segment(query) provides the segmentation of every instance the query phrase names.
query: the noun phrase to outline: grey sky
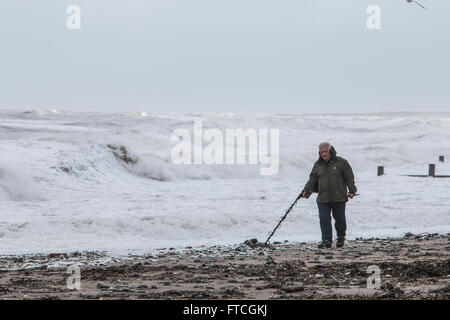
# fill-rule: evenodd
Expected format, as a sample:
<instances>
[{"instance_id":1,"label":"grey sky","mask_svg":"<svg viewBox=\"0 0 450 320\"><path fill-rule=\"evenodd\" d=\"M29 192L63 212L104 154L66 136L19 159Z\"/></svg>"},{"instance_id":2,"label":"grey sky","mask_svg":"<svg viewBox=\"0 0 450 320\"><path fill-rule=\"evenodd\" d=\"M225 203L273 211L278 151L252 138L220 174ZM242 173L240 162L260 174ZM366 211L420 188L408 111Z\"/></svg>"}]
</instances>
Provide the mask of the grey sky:
<instances>
[{"instance_id":1,"label":"grey sky","mask_svg":"<svg viewBox=\"0 0 450 320\"><path fill-rule=\"evenodd\" d=\"M277 113L404 111L450 111L450 0L421 0L428 10L402 0L119 0L1 0L0 8L0 109L33 108L92 111L200 112ZM367 7L373 4L381 7L382 30L372 32L366 28ZM82 30L69 31L66 26L68 4L81 6Z\"/></svg>"}]
</instances>

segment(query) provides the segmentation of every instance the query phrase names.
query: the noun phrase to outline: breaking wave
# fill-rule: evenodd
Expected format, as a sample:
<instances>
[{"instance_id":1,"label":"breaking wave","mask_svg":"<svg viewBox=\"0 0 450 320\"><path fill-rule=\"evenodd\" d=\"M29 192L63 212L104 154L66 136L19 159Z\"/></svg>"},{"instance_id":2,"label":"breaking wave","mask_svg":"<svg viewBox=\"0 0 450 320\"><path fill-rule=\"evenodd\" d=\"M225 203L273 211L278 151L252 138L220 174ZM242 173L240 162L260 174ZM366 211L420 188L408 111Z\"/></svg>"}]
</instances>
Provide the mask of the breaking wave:
<instances>
[{"instance_id":1,"label":"breaking wave","mask_svg":"<svg viewBox=\"0 0 450 320\"><path fill-rule=\"evenodd\" d=\"M0 164L0 200L27 201L34 201L45 200L45 197L43 193L29 176L25 174L18 169L7 166Z\"/></svg>"}]
</instances>

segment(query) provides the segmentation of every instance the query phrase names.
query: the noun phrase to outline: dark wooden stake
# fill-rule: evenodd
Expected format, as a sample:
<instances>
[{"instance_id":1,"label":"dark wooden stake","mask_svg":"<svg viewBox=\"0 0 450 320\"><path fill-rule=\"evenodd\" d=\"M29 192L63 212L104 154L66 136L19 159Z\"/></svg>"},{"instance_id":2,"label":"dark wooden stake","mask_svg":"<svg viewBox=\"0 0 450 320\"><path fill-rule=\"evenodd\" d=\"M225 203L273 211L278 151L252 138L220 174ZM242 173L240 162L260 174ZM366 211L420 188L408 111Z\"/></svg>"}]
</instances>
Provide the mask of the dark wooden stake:
<instances>
[{"instance_id":1,"label":"dark wooden stake","mask_svg":"<svg viewBox=\"0 0 450 320\"><path fill-rule=\"evenodd\" d=\"M429 172L428 174L429 176L433 176L434 178L435 174L435 164L429 164Z\"/></svg>"},{"instance_id":2,"label":"dark wooden stake","mask_svg":"<svg viewBox=\"0 0 450 320\"><path fill-rule=\"evenodd\" d=\"M384 174L384 167L382 166L378 166L377 171L377 176L380 176Z\"/></svg>"}]
</instances>

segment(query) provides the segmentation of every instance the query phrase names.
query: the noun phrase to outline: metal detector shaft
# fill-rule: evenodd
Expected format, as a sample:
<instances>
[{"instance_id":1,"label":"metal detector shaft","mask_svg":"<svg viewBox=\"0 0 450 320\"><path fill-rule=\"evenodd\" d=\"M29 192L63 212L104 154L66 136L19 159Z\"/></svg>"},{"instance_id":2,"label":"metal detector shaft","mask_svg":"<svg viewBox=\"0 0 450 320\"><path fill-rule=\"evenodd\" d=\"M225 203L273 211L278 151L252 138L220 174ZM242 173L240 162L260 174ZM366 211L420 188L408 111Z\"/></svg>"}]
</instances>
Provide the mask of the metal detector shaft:
<instances>
[{"instance_id":1,"label":"metal detector shaft","mask_svg":"<svg viewBox=\"0 0 450 320\"><path fill-rule=\"evenodd\" d=\"M302 194L300 194L295 200L286 212L285 214L279 222L278 224L272 232L268 238L265 242L265 246L267 244L270 239L279 227L280 226L282 222L292 210L295 205L300 198L301 198Z\"/></svg>"}]
</instances>

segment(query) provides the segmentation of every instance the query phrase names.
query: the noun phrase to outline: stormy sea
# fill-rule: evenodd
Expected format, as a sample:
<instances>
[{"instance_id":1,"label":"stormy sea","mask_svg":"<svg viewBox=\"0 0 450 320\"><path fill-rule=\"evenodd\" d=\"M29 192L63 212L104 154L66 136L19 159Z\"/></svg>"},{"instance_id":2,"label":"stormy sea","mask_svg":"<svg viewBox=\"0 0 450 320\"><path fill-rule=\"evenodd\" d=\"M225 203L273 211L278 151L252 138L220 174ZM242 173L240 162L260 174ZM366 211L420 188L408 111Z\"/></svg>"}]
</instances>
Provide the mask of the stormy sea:
<instances>
[{"instance_id":1,"label":"stormy sea","mask_svg":"<svg viewBox=\"0 0 450 320\"><path fill-rule=\"evenodd\" d=\"M96 113L30 109L23 111L0 110L0 255L10 255L91 250L108 252L113 255L140 254L161 248L212 245L233 245L254 238L264 241L302 189L318 156L318 143L328 140L335 148L338 155L348 160L353 169L359 195L347 203L347 239L400 236L407 233L450 233L450 178L412 177L407 175L427 175L429 163L434 163L436 175L450 175L450 113L302 114L285 114L261 116L230 114L208 114ZM172 139L177 128L193 133L195 122L202 124L204 130L213 129L224 134L229 129L258 130L278 130L277 173L270 175L261 175L262 163L173 163L172 152L177 142ZM321 241L316 201L314 195L307 200L301 199L273 237L272 241ZM247 145L227 144L224 151L246 152ZM377 166L384 166L384 175L377 176ZM444 156L444 162L439 162L439 156Z\"/></svg>"}]
</instances>

